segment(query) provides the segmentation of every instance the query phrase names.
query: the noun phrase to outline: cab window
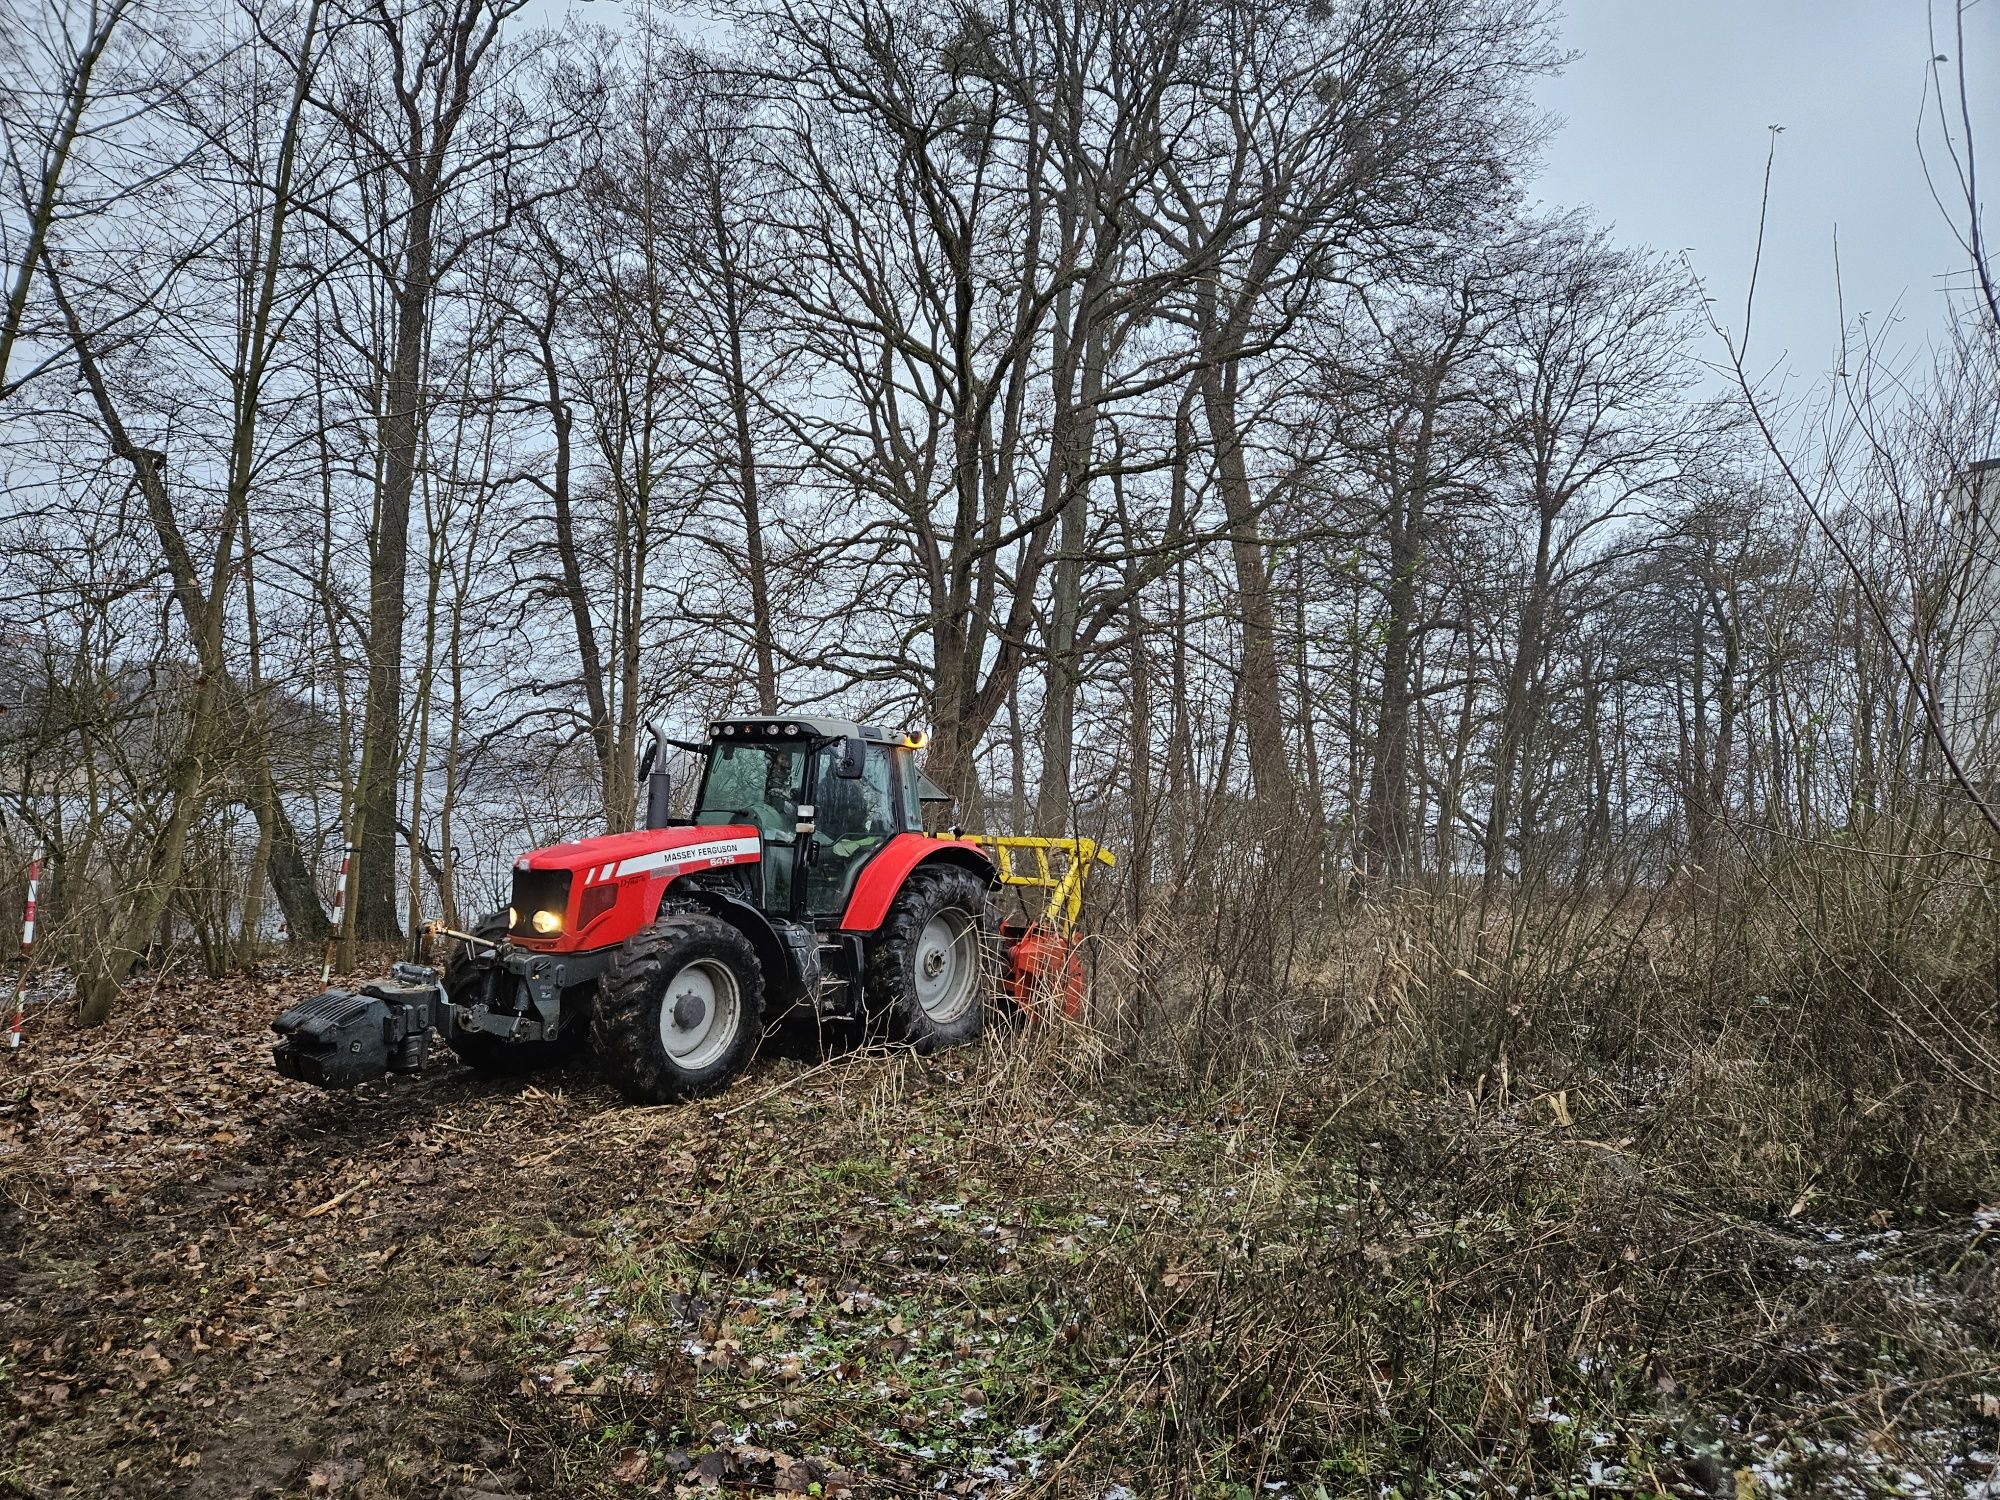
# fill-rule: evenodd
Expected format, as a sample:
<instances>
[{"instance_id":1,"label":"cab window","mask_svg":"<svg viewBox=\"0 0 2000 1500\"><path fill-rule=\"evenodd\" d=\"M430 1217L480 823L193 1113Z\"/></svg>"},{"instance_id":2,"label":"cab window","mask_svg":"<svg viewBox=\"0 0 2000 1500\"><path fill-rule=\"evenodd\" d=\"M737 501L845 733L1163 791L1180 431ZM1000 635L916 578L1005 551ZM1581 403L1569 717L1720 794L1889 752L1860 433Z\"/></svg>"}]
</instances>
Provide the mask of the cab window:
<instances>
[{"instance_id":1,"label":"cab window","mask_svg":"<svg viewBox=\"0 0 2000 1500\"><path fill-rule=\"evenodd\" d=\"M770 745L722 744L711 755L694 818L696 824L709 826L740 823L753 824L766 839L792 839L796 827L798 789L803 778L806 749L802 743Z\"/></svg>"},{"instance_id":2,"label":"cab window","mask_svg":"<svg viewBox=\"0 0 2000 1500\"><path fill-rule=\"evenodd\" d=\"M866 746L861 777L847 780L832 773L833 756L822 755L814 799L815 836L810 889L814 911L831 911L842 904L861 865L898 830L896 786L889 748L872 742Z\"/></svg>"},{"instance_id":3,"label":"cab window","mask_svg":"<svg viewBox=\"0 0 2000 1500\"><path fill-rule=\"evenodd\" d=\"M924 825L920 795L919 774L912 754L905 751L896 757L897 782L902 813L902 827L907 830L920 831Z\"/></svg>"},{"instance_id":4,"label":"cab window","mask_svg":"<svg viewBox=\"0 0 2000 1500\"><path fill-rule=\"evenodd\" d=\"M831 755L822 757L815 798L815 819L820 833L830 840L843 842L861 838L879 841L896 831L895 796L891 763L887 747L871 743L866 746L862 776L849 780L834 775Z\"/></svg>"}]
</instances>

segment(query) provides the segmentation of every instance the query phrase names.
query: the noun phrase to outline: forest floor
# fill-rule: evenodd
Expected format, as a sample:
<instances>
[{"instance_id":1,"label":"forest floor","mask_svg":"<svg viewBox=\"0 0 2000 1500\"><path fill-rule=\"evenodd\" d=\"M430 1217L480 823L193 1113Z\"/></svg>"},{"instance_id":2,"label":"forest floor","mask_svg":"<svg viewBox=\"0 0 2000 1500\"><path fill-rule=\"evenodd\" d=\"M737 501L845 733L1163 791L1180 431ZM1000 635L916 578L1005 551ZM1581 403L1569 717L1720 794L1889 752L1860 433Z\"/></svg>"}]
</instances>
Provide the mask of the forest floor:
<instances>
[{"instance_id":1,"label":"forest floor","mask_svg":"<svg viewBox=\"0 0 2000 1500\"><path fill-rule=\"evenodd\" d=\"M1647 1157L1621 1120L1570 1101L1391 1097L1301 1064L1238 1089L1196 1091L1118 1069L1074 1037L1007 1035L952 1056L763 1061L720 1098L668 1109L626 1107L585 1069L528 1081L481 1080L449 1061L339 1097L281 1079L268 1066L269 1018L317 976L272 970L252 981L141 986L116 1026L80 1034L51 1017L0 1072L0 1495L622 1497L649 1494L1213 1496L1387 1494L2000 1495L2000 1212L1974 1204L1842 1224L1749 1211Z\"/></svg>"}]
</instances>

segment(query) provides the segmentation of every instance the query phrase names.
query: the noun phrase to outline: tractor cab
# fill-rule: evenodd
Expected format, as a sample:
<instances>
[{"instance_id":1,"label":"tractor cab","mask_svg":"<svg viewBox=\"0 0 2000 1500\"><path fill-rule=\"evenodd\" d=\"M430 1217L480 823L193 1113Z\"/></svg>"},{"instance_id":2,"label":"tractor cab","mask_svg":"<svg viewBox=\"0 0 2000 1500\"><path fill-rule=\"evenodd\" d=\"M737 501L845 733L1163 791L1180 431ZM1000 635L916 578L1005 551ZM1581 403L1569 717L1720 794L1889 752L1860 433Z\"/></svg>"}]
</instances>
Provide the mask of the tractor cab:
<instances>
[{"instance_id":1,"label":"tractor cab","mask_svg":"<svg viewBox=\"0 0 2000 1500\"><path fill-rule=\"evenodd\" d=\"M924 737L890 732L846 720L757 716L714 723L691 816L696 827L754 826L762 843L758 904L767 916L827 927L836 925L852 897L860 873L871 858L899 834L923 832L922 804L950 798L918 770L915 755Z\"/></svg>"}]
</instances>

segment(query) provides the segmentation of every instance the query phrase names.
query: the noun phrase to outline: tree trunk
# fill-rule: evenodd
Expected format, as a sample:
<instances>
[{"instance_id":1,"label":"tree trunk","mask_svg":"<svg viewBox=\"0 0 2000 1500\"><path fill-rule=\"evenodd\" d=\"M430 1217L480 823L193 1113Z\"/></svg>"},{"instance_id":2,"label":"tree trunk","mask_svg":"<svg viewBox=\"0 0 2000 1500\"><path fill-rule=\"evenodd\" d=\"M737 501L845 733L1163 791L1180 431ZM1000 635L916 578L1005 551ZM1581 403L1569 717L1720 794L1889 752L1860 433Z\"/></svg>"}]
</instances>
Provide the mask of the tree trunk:
<instances>
[{"instance_id":1,"label":"tree trunk","mask_svg":"<svg viewBox=\"0 0 2000 1500\"><path fill-rule=\"evenodd\" d=\"M1078 649L1097 408L1107 350L1102 332L1088 324L1092 285L1086 284L1078 311L1067 288L1057 298L1053 381L1056 401L1043 495L1044 508L1058 512L1057 556L1053 559L1041 739L1042 774L1035 816L1035 832L1045 836L1060 836L1073 821L1075 708L1082 678Z\"/></svg>"},{"instance_id":2,"label":"tree trunk","mask_svg":"<svg viewBox=\"0 0 2000 1500\"><path fill-rule=\"evenodd\" d=\"M549 489L553 510L557 558L562 577L562 591L576 640L579 674L589 716L590 737L600 771L602 803L608 822L619 795L614 783L615 733L606 692L602 653L583 575L572 504L573 413L563 394L554 344L555 303L552 295L545 320L535 328L544 377L546 400L555 447Z\"/></svg>"},{"instance_id":3,"label":"tree trunk","mask_svg":"<svg viewBox=\"0 0 2000 1500\"><path fill-rule=\"evenodd\" d=\"M1395 880L1408 876L1413 848L1410 821L1410 740L1413 703L1412 656L1420 559L1417 531L1399 498L1391 504L1388 520L1389 564L1381 693L1367 796L1362 845L1366 873Z\"/></svg>"},{"instance_id":4,"label":"tree trunk","mask_svg":"<svg viewBox=\"0 0 2000 1500\"><path fill-rule=\"evenodd\" d=\"M268 817L270 825L269 879L284 914L291 941L313 942L324 935L328 920L312 870L300 846L296 830L275 786L271 786L268 795L259 802L260 818Z\"/></svg>"},{"instance_id":5,"label":"tree trunk","mask_svg":"<svg viewBox=\"0 0 2000 1500\"><path fill-rule=\"evenodd\" d=\"M1204 415L1214 449L1215 476L1231 531L1231 551L1241 615L1240 707L1260 821L1268 831L1282 827L1295 808L1296 790L1287 753L1274 614L1265 556L1236 418L1232 382L1218 364L1200 375Z\"/></svg>"},{"instance_id":6,"label":"tree trunk","mask_svg":"<svg viewBox=\"0 0 2000 1500\"><path fill-rule=\"evenodd\" d=\"M254 962L261 945L265 893L273 840L272 820L260 805L255 809L258 837L244 882L235 960L246 965ZM260 804L268 793L261 789L257 800Z\"/></svg>"},{"instance_id":7,"label":"tree trunk","mask_svg":"<svg viewBox=\"0 0 2000 1500\"><path fill-rule=\"evenodd\" d=\"M430 304L433 198L419 194L410 217L402 280L395 297L395 342L379 426L384 474L378 494L369 594L368 687L364 724L363 772L358 794L354 904L356 936L364 940L392 940L400 935L395 872L402 743L403 666L409 526L422 424L419 411L426 321Z\"/></svg>"},{"instance_id":8,"label":"tree trunk","mask_svg":"<svg viewBox=\"0 0 2000 1500\"><path fill-rule=\"evenodd\" d=\"M1509 837L1516 820L1516 792L1534 723L1533 687L1540 673L1544 633L1551 600L1554 512L1546 505L1540 510L1536 558L1518 632L1515 657L1505 682L1500 740L1496 754L1489 819L1484 842L1483 888L1490 896L1504 874ZM1524 855L1523 878L1528 876Z\"/></svg>"},{"instance_id":9,"label":"tree trunk","mask_svg":"<svg viewBox=\"0 0 2000 1500\"><path fill-rule=\"evenodd\" d=\"M730 229L721 192L720 167L710 173L710 227L716 243L723 291L729 391L740 505L743 517L751 632L759 713L779 713L775 634L769 595L769 579L759 495L759 471L750 420L752 397L745 370L741 293Z\"/></svg>"},{"instance_id":10,"label":"tree trunk","mask_svg":"<svg viewBox=\"0 0 2000 1500\"><path fill-rule=\"evenodd\" d=\"M1127 874L1130 892L1130 916L1136 930L1145 914L1150 883L1155 814L1152 772L1152 678L1146 639L1146 624L1139 590L1134 589L1127 604L1128 658L1128 764L1127 780L1130 834Z\"/></svg>"}]
</instances>

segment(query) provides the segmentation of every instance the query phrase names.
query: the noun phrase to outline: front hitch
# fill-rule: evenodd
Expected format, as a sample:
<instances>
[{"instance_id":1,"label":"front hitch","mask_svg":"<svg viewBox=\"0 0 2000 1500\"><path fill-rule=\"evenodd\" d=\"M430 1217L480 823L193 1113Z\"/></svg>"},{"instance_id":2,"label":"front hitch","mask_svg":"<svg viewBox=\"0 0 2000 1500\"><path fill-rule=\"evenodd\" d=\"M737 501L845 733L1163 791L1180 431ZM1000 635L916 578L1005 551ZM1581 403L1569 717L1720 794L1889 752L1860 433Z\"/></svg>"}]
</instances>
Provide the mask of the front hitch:
<instances>
[{"instance_id":1,"label":"front hitch","mask_svg":"<svg viewBox=\"0 0 2000 1500\"><path fill-rule=\"evenodd\" d=\"M272 1026L282 1039L274 1048L274 1063L282 1075L330 1089L345 1089L389 1073L420 1071L428 1055L432 1027L443 1018L437 970L423 965L400 961L392 966L390 980L366 983L357 991L331 989L278 1015Z\"/></svg>"}]
</instances>

